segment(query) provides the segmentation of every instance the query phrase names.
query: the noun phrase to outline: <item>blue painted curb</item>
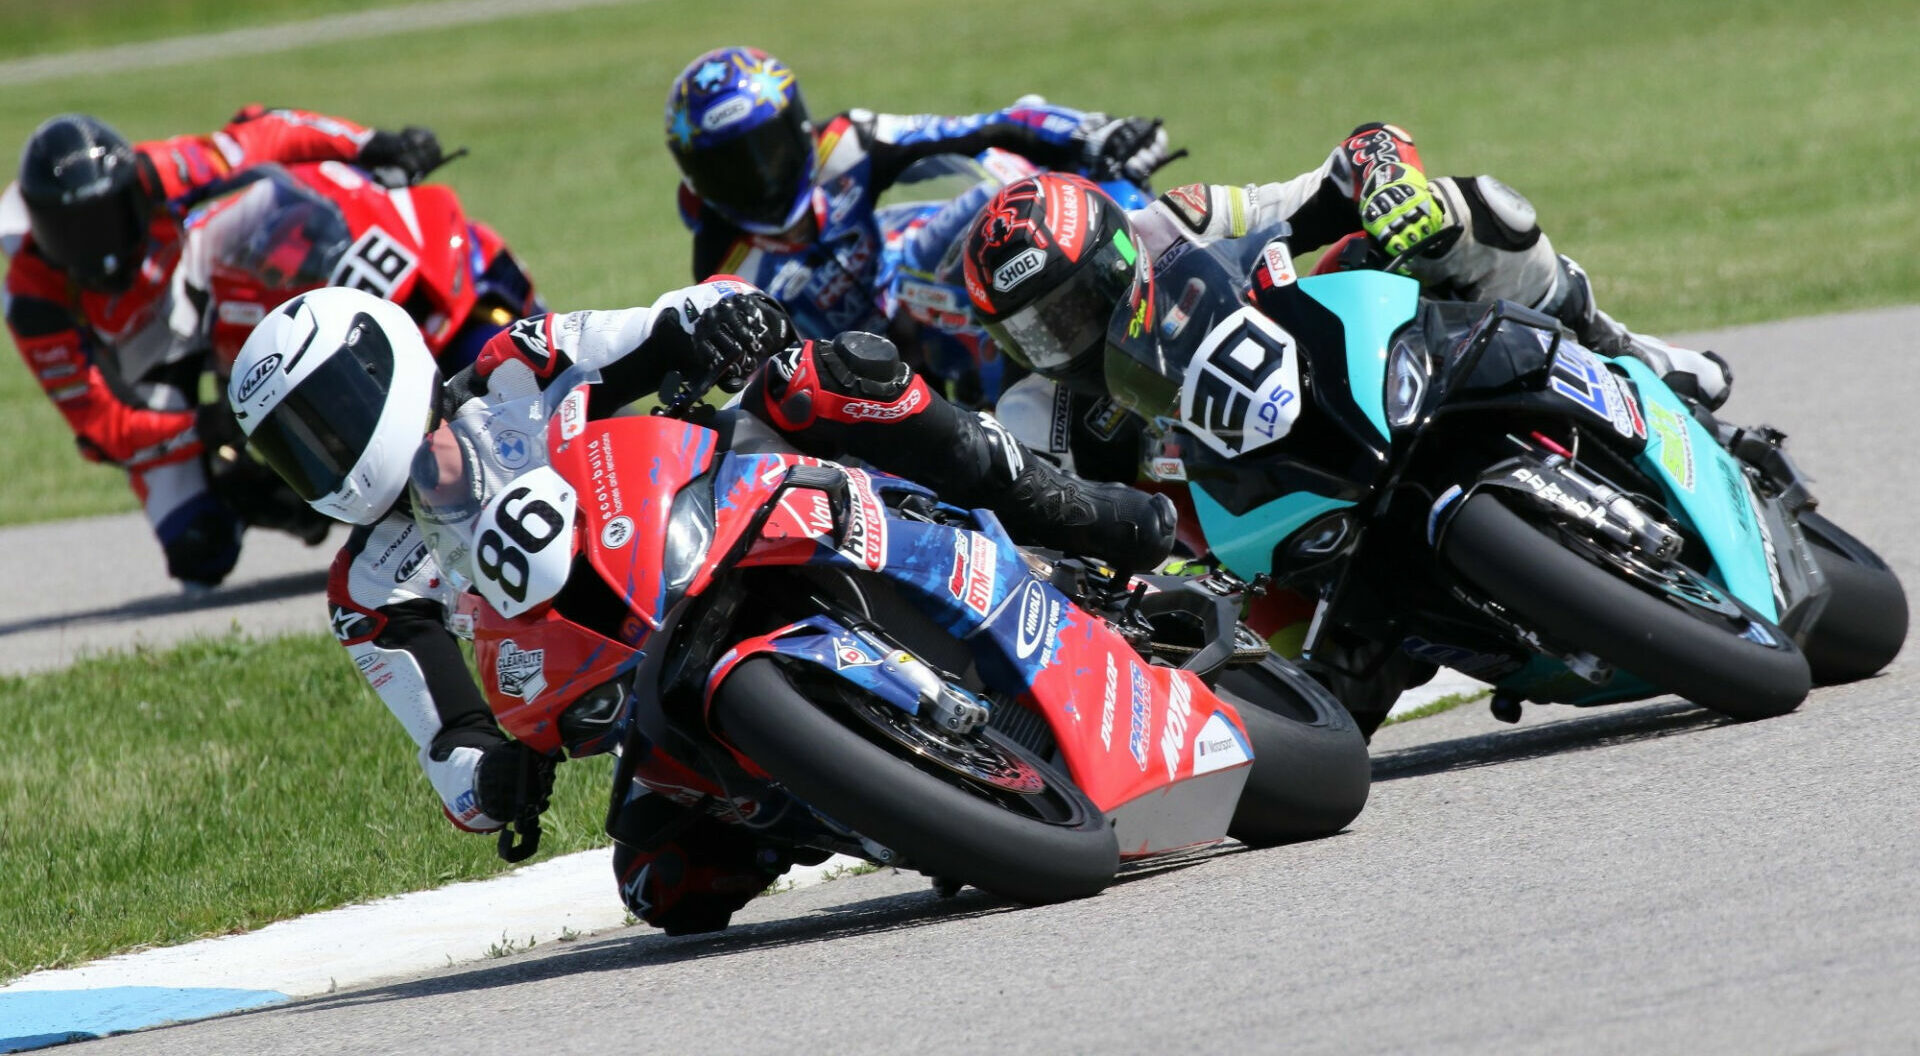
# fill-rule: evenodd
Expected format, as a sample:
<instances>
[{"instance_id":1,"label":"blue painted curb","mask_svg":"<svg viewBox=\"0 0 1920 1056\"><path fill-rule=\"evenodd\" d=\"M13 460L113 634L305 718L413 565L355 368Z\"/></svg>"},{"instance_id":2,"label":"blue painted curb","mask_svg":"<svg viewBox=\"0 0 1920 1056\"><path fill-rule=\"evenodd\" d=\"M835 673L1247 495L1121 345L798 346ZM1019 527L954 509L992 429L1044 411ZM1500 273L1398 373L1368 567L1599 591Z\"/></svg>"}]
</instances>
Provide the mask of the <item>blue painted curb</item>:
<instances>
[{"instance_id":1,"label":"blue painted curb","mask_svg":"<svg viewBox=\"0 0 1920 1056\"><path fill-rule=\"evenodd\" d=\"M75 990L0 992L0 1053L19 1052L168 1023L198 1019L290 1000L288 996L276 991L211 988L183 988L128 986Z\"/></svg>"}]
</instances>

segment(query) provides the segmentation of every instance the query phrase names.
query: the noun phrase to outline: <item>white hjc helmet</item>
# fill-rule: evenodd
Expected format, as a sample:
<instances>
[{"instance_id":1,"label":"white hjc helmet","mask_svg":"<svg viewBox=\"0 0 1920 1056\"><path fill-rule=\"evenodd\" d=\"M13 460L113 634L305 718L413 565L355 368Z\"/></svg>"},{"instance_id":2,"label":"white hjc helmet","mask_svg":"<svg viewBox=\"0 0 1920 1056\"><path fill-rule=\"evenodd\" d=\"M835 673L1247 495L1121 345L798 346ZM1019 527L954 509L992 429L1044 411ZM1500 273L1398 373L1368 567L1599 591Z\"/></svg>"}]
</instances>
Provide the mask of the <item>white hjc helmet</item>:
<instances>
[{"instance_id":1,"label":"white hjc helmet","mask_svg":"<svg viewBox=\"0 0 1920 1056\"><path fill-rule=\"evenodd\" d=\"M436 365L411 317L398 305L358 290L333 286L300 294L268 313L248 337L235 360L228 386L228 400L254 451L317 511L349 523L370 524L385 514L405 489L413 456L427 431L440 379Z\"/></svg>"}]
</instances>

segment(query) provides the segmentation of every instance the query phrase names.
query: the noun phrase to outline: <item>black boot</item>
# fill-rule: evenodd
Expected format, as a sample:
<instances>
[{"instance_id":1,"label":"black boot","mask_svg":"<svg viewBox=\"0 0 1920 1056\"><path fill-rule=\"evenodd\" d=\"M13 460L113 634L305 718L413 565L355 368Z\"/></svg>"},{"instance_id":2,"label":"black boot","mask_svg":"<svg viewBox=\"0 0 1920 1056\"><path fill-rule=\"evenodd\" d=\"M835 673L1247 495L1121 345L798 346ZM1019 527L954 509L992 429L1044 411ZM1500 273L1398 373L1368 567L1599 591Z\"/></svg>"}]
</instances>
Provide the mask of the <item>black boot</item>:
<instances>
[{"instance_id":1,"label":"black boot","mask_svg":"<svg viewBox=\"0 0 1920 1056\"><path fill-rule=\"evenodd\" d=\"M1000 519L1015 541L1062 551L1071 555L1098 557L1126 572L1150 571L1169 556L1174 542L1177 519L1176 509L1167 496L1143 492L1125 485L1082 480L1023 450L1024 465L1006 489L986 504Z\"/></svg>"}]
</instances>

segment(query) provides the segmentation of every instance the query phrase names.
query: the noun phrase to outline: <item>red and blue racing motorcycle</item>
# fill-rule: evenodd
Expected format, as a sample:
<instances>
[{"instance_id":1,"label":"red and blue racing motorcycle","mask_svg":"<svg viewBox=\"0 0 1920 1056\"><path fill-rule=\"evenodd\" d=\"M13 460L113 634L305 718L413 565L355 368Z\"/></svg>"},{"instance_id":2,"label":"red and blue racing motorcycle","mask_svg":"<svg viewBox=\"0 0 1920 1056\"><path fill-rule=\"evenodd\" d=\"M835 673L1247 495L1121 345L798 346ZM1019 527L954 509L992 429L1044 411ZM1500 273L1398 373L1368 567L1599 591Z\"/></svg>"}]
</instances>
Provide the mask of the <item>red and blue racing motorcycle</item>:
<instances>
[{"instance_id":1,"label":"red and blue racing motorcycle","mask_svg":"<svg viewBox=\"0 0 1920 1056\"><path fill-rule=\"evenodd\" d=\"M481 596L474 648L484 690L504 728L539 751L577 756L617 750L613 810L638 786L744 826L798 853L842 852L1037 904L1095 894L1122 864L1233 838L1264 846L1336 832L1360 813L1369 789L1365 744L1341 705L1237 622L1241 586L1234 580L1133 579L1077 557L1045 560L1016 547L990 512L958 510L906 480L791 453L746 415L686 411L587 421L583 373L538 395L444 422L416 458L414 505L437 554Z\"/></svg>"}]
</instances>

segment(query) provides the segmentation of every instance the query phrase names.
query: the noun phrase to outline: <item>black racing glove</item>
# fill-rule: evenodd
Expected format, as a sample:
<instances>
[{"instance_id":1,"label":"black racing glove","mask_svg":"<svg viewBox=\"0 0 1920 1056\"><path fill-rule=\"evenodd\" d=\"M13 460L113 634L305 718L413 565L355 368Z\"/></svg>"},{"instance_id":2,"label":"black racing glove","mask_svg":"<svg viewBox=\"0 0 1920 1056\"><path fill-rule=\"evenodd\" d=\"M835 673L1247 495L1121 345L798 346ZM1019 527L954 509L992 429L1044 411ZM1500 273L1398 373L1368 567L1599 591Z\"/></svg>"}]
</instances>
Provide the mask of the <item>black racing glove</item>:
<instances>
[{"instance_id":1,"label":"black racing glove","mask_svg":"<svg viewBox=\"0 0 1920 1056\"><path fill-rule=\"evenodd\" d=\"M796 332L785 308L768 296L757 292L727 297L700 314L694 322L691 341L693 361L687 374L700 378L713 377L718 388L730 393L741 391L759 363L790 346L796 339Z\"/></svg>"},{"instance_id":2,"label":"black racing glove","mask_svg":"<svg viewBox=\"0 0 1920 1056\"><path fill-rule=\"evenodd\" d=\"M1081 144L1081 162L1089 177L1097 181L1125 180L1144 185L1153 172L1170 161L1168 137L1161 120L1136 117L1110 119L1098 113L1088 115L1074 137Z\"/></svg>"},{"instance_id":3,"label":"black racing glove","mask_svg":"<svg viewBox=\"0 0 1920 1056\"><path fill-rule=\"evenodd\" d=\"M429 129L419 126L408 126L399 131L376 130L362 146L356 160L357 164L370 171L384 184L394 187L416 184L443 162L444 155L436 135Z\"/></svg>"},{"instance_id":4,"label":"black racing glove","mask_svg":"<svg viewBox=\"0 0 1920 1056\"><path fill-rule=\"evenodd\" d=\"M480 808L488 817L501 822L516 822L536 817L547 809L554 779L556 761L518 741L506 740L485 749L476 773L475 788Z\"/></svg>"}]
</instances>

